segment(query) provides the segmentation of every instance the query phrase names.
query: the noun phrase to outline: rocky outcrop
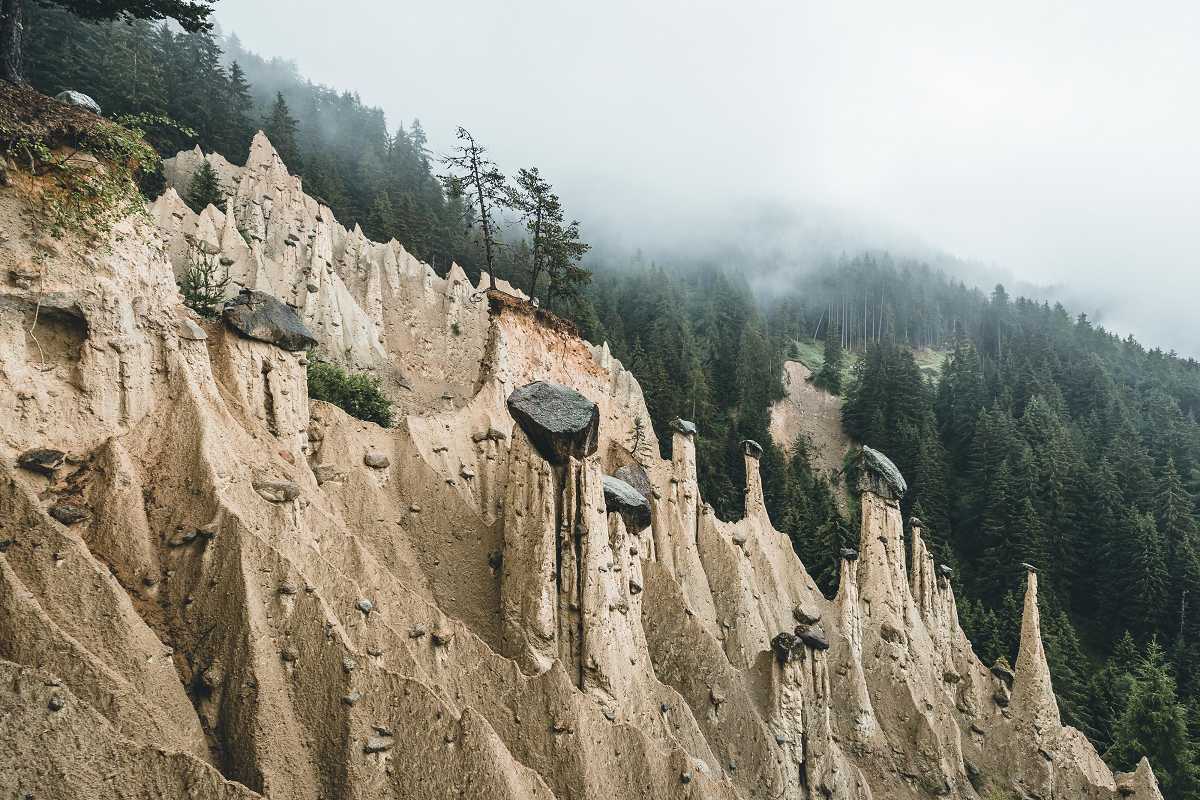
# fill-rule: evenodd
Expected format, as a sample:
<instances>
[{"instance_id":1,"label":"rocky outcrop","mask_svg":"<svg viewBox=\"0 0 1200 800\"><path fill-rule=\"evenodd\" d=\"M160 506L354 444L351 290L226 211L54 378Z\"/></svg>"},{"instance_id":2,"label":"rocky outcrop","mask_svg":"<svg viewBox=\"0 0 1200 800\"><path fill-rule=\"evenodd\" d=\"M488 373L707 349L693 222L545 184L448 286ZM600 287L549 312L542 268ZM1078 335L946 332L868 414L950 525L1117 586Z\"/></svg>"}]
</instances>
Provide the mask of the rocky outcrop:
<instances>
[{"instance_id":1,"label":"rocky outcrop","mask_svg":"<svg viewBox=\"0 0 1200 800\"><path fill-rule=\"evenodd\" d=\"M671 459L638 466L625 446L637 418L649 418L638 385L603 345L593 347L518 296L486 296L454 266L442 278L394 243L377 244L339 226L259 136L244 168L193 151L166 165L177 187L206 158L233 189L227 211L185 212L171 190L150 209L156 227L137 217L121 222L103 248L69 237L40 262L37 283L0 288L0 720L0 790L52 798L152 795L164 797L831 798L1026 797L1160 798L1149 764L1114 777L1079 733L1060 725L1041 642L1033 575L1013 686L977 661L958 623L951 577L936 567L913 520L908 548L898 505L903 479L883 467L860 483L861 541L841 562L838 597L825 599L763 507L758 448L745 444L746 516L735 523L718 520L698 491L695 425L674 424ZM197 325L180 306L173 276L192 246L226 261L235 282L289 304L330 358L380 375L403 411L396 427L384 430L306 396L304 355L217 324ZM0 190L0 216L16 234L0 242L0 274L30 257L28 180ZM34 318L38 296L51 298L51 314Z\"/></svg>"}]
</instances>

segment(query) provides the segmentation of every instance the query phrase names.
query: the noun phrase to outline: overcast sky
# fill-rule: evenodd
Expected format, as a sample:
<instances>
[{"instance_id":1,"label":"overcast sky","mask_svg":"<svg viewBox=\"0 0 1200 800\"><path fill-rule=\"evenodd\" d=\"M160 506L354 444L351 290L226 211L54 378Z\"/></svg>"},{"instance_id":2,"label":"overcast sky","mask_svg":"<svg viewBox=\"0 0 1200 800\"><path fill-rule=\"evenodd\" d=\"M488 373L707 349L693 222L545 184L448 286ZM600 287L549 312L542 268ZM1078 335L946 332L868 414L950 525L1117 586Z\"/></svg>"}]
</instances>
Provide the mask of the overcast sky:
<instances>
[{"instance_id":1,"label":"overcast sky","mask_svg":"<svg viewBox=\"0 0 1200 800\"><path fill-rule=\"evenodd\" d=\"M392 124L420 117L436 149L446 148L457 124L471 128L505 170L536 163L591 231L621 232L630 247L685 235L695 241L738 233L723 223L765 203L794 210L810 229L857 230L865 247L910 240L1007 271L1020 280L1063 287L1074 308L1098 314L1108 327L1200 356L1200 322L1194 320L1200 280L1200 3L1181 2L915 2L634 0L424 0L219 0L216 18L252 51L291 58L314 81L359 91L366 103L383 106Z\"/></svg>"}]
</instances>

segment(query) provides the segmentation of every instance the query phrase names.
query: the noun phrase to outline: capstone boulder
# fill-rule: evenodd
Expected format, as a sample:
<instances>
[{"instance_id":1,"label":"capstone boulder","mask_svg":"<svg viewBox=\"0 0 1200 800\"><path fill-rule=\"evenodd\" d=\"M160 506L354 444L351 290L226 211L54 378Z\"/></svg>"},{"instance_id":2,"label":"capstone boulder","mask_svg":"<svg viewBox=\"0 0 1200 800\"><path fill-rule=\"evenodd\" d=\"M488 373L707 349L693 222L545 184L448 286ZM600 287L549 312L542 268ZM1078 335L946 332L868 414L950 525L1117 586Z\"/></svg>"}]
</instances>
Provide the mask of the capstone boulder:
<instances>
[{"instance_id":1,"label":"capstone boulder","mask_svg":"<svg viewBox=\"0 0 1200 800\"><path fill-rule=\"evenodd\" d=\"M865 445L855 454L852 464L852 471L855 489L861 493L873 493L885 499L898 500L907 492L907 484L899 470L891 460L882 453Z\"/></svg>"},{"instance_id":2,"label":"capstone boulder","mask_svg":"<svg viewBox=\"0 0 1200 800\"><path fill-rule=\"evenodd\" d=\"M287 351L303 351L315 346L317 341L295 311L271 295L255 290L243 289L237 297L225 303L223 314L224 321L241 336L273 344Z\"/></svg>"},{"instance_id":3,"label":"capstone boulder","mask_svg":"<svg viewBox=\"0 0 1200 800\"><path fill-rule=\"evenodd\" d=\"M574 389L551 382L537 381L518 388L509 395L507 405L510 412L541 456L553 464L563 464L570 458L582 459L595 453L598 445L600 408Z\"/></svg>"},{"instance_id":4,"label":"capstone boulder","mask_svg":"<svg viewBox=\"0 0 1200 800\"><path fill-rule=\"evenodd\" d=\"M626 526L632 531L640 531L650 524L651 518L650 506L646 497L629 484L615 477L605 475L602 480L606 508L609 513L620 513L626 522Z\"/></svg>"}]
</instances>

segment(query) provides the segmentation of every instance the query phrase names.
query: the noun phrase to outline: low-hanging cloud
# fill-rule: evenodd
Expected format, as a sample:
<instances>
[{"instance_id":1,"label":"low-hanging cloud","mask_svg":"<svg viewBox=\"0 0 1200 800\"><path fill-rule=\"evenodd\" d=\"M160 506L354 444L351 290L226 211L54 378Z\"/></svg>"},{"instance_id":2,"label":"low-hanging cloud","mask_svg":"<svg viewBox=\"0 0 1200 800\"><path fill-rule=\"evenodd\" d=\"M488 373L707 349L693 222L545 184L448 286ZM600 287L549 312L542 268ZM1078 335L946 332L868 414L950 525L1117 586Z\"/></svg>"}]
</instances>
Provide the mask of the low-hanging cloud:
<instances>
[{"instance_id":1,"label":"low-hanging cloud","mask_svg":"<svg viewBox=\"0 0 1200 800\"><path fill-rule=\"evenodd\" d=\"M734 246L785 253L796 236L746 224L747 210L785 208L809 230L835 230L838 247L911 247L994 265L1029 284L1060 286L1075 310L1098 314L1109 327L1185 353L1200 354L1200 329L1190 309L1200 288L1200 239L1194 232L1200 207L1200 121L1193 76L1200 75L1200 12L1189 2L1136 6L1118 2L966 4L941 0L921 4L678 0L582 2L547 0L400 4L375 0L220 0L216 17L253 51L291 57L312 80L360 92L365 102L383 106L393 124L419 116L435 148L448 148L455 125L469 126L507 171L536 163L593 236L620 248L721 250ZM777 241L737 242L751 233Z\"/></svg>"}]
</instances>

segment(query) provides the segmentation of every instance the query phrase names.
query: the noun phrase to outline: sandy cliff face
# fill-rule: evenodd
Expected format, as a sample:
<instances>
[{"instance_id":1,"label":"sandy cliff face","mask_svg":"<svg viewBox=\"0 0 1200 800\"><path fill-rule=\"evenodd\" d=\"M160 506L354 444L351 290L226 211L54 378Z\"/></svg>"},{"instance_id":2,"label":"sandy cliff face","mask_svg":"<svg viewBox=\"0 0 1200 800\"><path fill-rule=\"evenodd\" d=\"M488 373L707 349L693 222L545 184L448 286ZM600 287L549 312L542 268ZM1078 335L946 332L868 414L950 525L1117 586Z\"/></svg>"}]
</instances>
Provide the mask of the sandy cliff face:
<instances>
[{"instance_id":1,"label":"sandy cliff face","mask_svg":"<svg viewBox=\"0 0 1200 800\"><path fill-rule=\"evenodd\" d=\"M602 477L633 462L625 447L635 418L647 414L637 382L609 355L509 294L486 294L454 268L442 279L395 243L379 244L338 225L258 137L245 168L211 157L233 191L226 212L191 213L171 190L152 206L149 220L127 219L103 243L45 240L32 220L24 183L0 190L0 449L0 788L7 797L506 798L979 798L994 790L1030 797L1159 798L1150 767L1115 779L1080 734L1060 724L1040 640L1035 577L1030 578L1020 657L1012 689L977 661L957 621L952 586L936 569L916 530L906 551L896 501L864 493L860 556L843 562L840 594L825 599L763 509L755 450L747 446L746 515L736 524L717 521L697 489L694 434L679 425L670 462L649 463L651 522L642 530L605 506ZM269 292L297 309L328 356L383 375L403 414L387 431L306 398L303 355L240 337L220 323L201 323L181 306L173 279L198 252L225 262L239 284ZM538 379L570 387L599 407L597 449L550 462L505 407L512 390ZM167 164L170 178L183 182L203 155L186 153ZM17 463L35 448L62 451L41 470Z\"/></svg>"}]
</instances>

